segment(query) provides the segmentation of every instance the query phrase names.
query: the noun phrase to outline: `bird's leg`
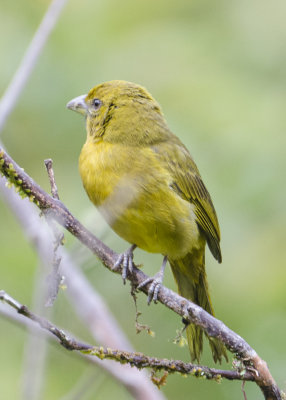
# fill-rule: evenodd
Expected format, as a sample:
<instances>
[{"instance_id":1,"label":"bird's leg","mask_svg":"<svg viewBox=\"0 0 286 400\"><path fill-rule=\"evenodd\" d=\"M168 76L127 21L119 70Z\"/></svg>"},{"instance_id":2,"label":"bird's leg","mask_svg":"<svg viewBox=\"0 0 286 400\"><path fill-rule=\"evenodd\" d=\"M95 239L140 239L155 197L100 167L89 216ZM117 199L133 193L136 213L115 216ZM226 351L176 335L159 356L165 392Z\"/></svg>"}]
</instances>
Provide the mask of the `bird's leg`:
<instances>
[{"instance_id":1,"label":"bird's leg","mask_svg":"<svg viewBox=\"0 0 286 400\"><path fill-rule=\"evenodd\" d=\"M114 265L113 270L116 270L122 263L122 277L124 284L126 283L126 279L128 271L131 273L133 272L133 253L136 247L137 247L134 243L131 247L124 252L120 254L117 260Z\"/></svg>"},{"instance_id":2,"label":"bird's leg","mask_svg":"<svg viewBox=\"0 0 286 400\"><path fill-rule=\"evenodd\" d=\"M139 285L138 285L137 289L139 289L143 287L147 284L151 282L153 282L152 283L149 288L147 301L148 305L152 302L152 300L156 303L157 303L158 293L163 281L165 268L166 267L167 259L168 261L167 256L164 256L163 262L160 269L157 274L152 277L148 278Z\"/></svg>"}]
</instances>

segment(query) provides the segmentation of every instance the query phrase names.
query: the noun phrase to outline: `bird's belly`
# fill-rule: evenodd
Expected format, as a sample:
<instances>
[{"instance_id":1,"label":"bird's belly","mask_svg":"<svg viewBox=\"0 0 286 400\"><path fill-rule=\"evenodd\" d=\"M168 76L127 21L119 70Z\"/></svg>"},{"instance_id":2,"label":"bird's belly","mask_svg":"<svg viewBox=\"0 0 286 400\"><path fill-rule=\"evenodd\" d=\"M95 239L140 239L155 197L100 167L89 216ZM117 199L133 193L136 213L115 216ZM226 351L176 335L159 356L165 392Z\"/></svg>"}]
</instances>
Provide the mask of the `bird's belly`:
<instances>
[{"instance_id":1,"label":"bird's belly","mask_svg":"<svg viewBox=\"0 0 286 400\"><path fill-rule=\"evenodd\" d=\"M193 249L200 246L200 233L197 226L191 204L179 198L173 199L168 199L168 195L161 193L142 195L133 200L134 192L131 196L133 201L123 209L119 210L113 202L113 207L99 207L108 222L117 234L129 242L136 245L140 248L149 252L167 255L173 259L181 258ZM126 204L131 198L127 196ZM116 207L119 212L116 213Z\"/></svg>"}]
</instances>

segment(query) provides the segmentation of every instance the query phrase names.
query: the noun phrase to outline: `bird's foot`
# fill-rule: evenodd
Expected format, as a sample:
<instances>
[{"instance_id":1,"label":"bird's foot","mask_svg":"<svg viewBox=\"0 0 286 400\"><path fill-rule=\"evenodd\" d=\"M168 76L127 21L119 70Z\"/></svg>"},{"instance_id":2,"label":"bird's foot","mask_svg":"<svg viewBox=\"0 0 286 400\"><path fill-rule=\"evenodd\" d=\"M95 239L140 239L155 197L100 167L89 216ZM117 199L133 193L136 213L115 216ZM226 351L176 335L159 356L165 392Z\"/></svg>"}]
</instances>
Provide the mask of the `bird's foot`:
<instances>
[{"instance_id":1,"label":"bird's foot","mask_svg":"<svg viewBox=\"0 0 286 400\"><path fill-rule=\"evenodd\" d=\"M145 280L139 285L138 284L137 289L140 289L145 286L149 283L152 282L148 290L148 295L147 302L149 306L151 302L154 301L154 303L157 303L158 295L159 290L162 284L163 278L164 277L160 276L160 273L157 273L154 277L150 277Z\"/></svg>"},{"instance_id":2,"label":"bird's foot","mask_svg":"<svg viewBox=\"0 0 286 400\"><path fill-rule=\"evenodd\" d=\"M137 289L140 289L145 286L149 283L152 282L148 290L148 296L147 300L148 306L153 300L156 304L158 299L158 294L163 281L165 268L166 266L167 260L167 256L165 256L161 267L158 273L153 276L148 278L142 282L142 283L137 286Z\"/></svg>"},{"instance_id":3,"label":"bird's foot","mask_svg":"<svg viewBox=\"0 0 286 400\"><path fill-rule=\"evenodd\" d=\"M132 245L131 247L124 252L120 254L118 258L113 267L113 270L117 270L121 265L122 267L122 276L123 282L125 285L128 272L132 274L133 270L133 253L136 247L136 245Z\"/></svg>"}]
</instances>

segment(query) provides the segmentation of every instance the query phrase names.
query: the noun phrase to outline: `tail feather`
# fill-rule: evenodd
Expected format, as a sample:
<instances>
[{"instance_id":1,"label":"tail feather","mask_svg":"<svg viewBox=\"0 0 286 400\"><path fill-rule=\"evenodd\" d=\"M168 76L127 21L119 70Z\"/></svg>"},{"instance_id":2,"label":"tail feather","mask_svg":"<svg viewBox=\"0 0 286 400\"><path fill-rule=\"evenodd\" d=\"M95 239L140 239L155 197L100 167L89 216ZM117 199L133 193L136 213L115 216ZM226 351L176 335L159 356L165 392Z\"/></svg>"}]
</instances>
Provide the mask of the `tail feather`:
<instances>
[{"instance_id":1,"label":"tail feather","mask_svg":"<svg viewBox=\"0 0 286 400\"><path fill-rule=\"evenodd\" d=\"M205 271L204 256L199 258L189 254L182 259L178 260L169 260L175 280L178 286L178 292L184 297L199 305L212 315L214 315L214 313L209 294ZM199 327L193 324L189 324L186 329L187 338L192 361L200 361L200 357L203 349L203 330ZM217 362L217 361L221 362L223 357L228 360L225 347L219 340L209 337L206 335L209 341L214 361Z\"/></svg>"}]
</instances>

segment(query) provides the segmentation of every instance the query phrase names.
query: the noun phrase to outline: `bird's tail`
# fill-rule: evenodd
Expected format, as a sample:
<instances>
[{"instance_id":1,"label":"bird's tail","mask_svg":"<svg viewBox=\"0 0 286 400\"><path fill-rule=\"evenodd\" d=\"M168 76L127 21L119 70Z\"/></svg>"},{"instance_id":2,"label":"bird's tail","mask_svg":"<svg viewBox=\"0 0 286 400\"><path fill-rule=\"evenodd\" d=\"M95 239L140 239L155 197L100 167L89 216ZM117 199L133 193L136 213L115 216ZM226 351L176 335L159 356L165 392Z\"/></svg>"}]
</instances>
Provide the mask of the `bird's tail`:
<instances>
[{"instance_id":1,"label":"bird's tail","mask_svg":"<svg viewBox=\"0 0 286 400\"><path fill-rule=\"evenodd\" d=\"M208 286L206 278L204 256L199 257L195 257L191 254L187 254L184 258L177 260L169 260L175 280L178 286L178 290L179 294L195 303L203 308L212 315L214 315L214 313L208 290ZM199 327L191 323L186 328L187 339L192 361L197 360L199 363L203 347L203 330ZM221 362L223 357L228 360L224 345L218 340L207 336L212 352L213 358L215 362Z\"/></svg>"}]
</instances>

